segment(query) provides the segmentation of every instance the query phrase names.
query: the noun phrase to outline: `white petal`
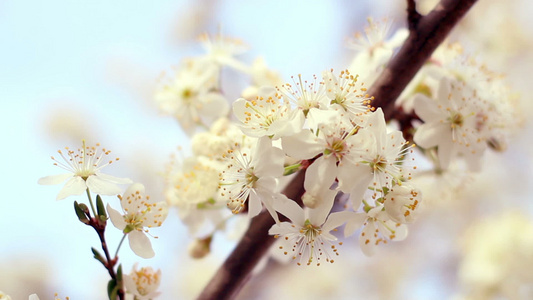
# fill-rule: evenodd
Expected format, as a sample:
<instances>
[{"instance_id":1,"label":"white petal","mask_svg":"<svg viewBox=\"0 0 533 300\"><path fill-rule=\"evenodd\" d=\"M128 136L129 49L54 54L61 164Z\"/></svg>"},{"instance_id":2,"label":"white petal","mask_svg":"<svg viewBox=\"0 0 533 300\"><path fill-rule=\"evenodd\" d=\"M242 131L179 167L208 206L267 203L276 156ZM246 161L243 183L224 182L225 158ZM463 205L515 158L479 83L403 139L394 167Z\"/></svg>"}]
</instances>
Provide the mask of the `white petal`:
<instances>
[{"instance_id":1,"label":"white petal","mask_svg":"<svg viewBox=\"0 0 533 300\"><path fill-rule=\"evenodd\" d=\"M292 233L297 233L299 230L299 228L295 228L292 223L288 222L282 222L278 224L274 224L269 230L269 234L272 235L276 235L276 234L280 235L284 235Z\"/></svg>"},{"instance_id":2,"label":"white petal","mask_svg":"<svg viewBox=\"0 0 533 300\"><path fill-rule=\"evenodd\" d=\"M363 228L362 232L359 238L359 245L363 253L367 256L371 256L375 253L376 243L375 244L376 239L374 235L376 229L375 225L373 221L369 221L367 225Z\"/></svg>"},{"instance_id":3,"label":"white petal","mask_svg":"<svg viewBox=\"0 0 533 300\"><path fill-rule=\"evenodd\" d=\"M151 243L149 239L142 231L134 230L128 234L129 243L130 247L135 254L143 258L151 258L155 256L155 253L152 248Z\"/></svg>"},{"instance_id":4,"label":"white petal","mask_svg":"<svg viewBox=\"0 0 533 300\"><path fill-rule=\"evenodd\" d=\"M365 213L355 213L349 212L352 214L348 216L348 220L346 224L344 233L345 237L347 237L351 235L362 226L365 221L367 217Z\"/></svg>"},{"instance_id":5,"label":"white petal","mask_svg":"<svg viewBox=\"0 0 533 300\"><path fill-rule=\"evenodd\" d=\"M134 182L131 179L127 178L121 178L110 175L104 173L96 172L96 176L103 180L108 181L112 183L119 184L130 184Z\"/></svg>"},{"instance_id":6,"label":"white petal","mask_svg":"<svg viewBox=\"0 0 533 300\"><path fill-rule=\"evenodd\" d=\"M219 93L212 92L207 94L201 98L206 102L201 105L199 111L200 115L208 117L211 119L213 119L227 115L229 110L229 106L227 101L225 97L224 97Z\"/></svg>"},{"instance_id":7,"label":"white petal","mask_svg":"<svg viewBox=\"0 0 533 300\"><path fill-rule=\"evenodd\" d=\"M294 135L282 138L282 147L286 154L296 159L308 159L313 157L320 153L324 150L324 146L319 142L317 137L309 130L302 130L302 131Z\"/></svg>"},{"instance_id":8,"label":"white petal","mask_svg":"<svg viewBox=\"0 0 533 300\"><path fill-rule=\"evenodd\" d=\"M77 176L75 176L69 180L61 190L58 195L56 199L56 200L60 200L72 195L79 195L83 193L87 188L86 183L81 177Z\"/></svg>"},{"instance_id":9,"label":"white petal","mask_svg":"<svg viewBox=\"0 0 533 300\"><path fill-rule=\"evenodd\" d=\"M127 225L122 214L116 210L112 208L108 203L107 205L107 212L113 224L116 228L120 230L124 230L124 229Z\"/></svg>"},{"instance_id":10,"label":"white petal","mask_svg":"<svg viewBox=\"0 0 533 300\"><path fill-rule=\"evenodd\" d=\"M87 178L86 182L87 186L91 192L102 195L117 195L121 193L121 190L116 184L108 182L96 175L92 175Z\"/></svg>"},{"instance_id":11,"label":"white petal","mask_svg":"<svg viewBox=\"0 0 533 300\"><path fill-rule=\"evenodd\" d=\"M320 199L318 201L318 205L313 209L309 209L309 218L313 225L317 226L321 226L325 221L332 208L335 196L338 192L335 190L330 190L325 186L322 187L326 190L319 194Z\"/></svg>"},{"instance_id":12,"label":"white petal","mask_svg":"<svg viewBox=\"0 0 533 300\"><path fill-rule=\"evenodd\" d=\"M364 164L357 164L355 165L348 162L342 161L338 166L338 172L337 176L339 183L339 189L346 193L351 193L351 196L355 196L357 197L362 196L371 182L373 178L372 170L368 165ZM354 209L358 209L355 206Z\"/></svg>"},{"instance_id":13,"label":"white petal","mask_svg":"<svg viewBox=\"0 0 533 300\"><path fill-rule=\"evenodd\" d=\"M252 218L256 216L261 212L262 208L261 200L259 195L257 195L256 191L253 189L250 193L248 201L248 214L249 218Z\"/></svg>"},{"instance_id":14,"label":"white petal","mask_svg":"<svg viewBox=\"0 0 533 300\"><path fill-rule=\"evenodd\" d=\"M141 203L142 201L146 201L145 194L145 188L143 184L138 183L134 183L127 188L122 197L121 205L124 210L129 213L138 212L142 205L143 209L145 207Z\"/></svg>"},{"instance_id":15,"label":"white petal","mask_svg":"<svg viewBox=\"0 0 533 300\"><path fill-rule=\"evenodd\" d=\"M29 296L29 300L40 300L38 296L36 295L38 294L32 294ZM10 299L9 296L8 299Z\"/></svg>"},{"instance_id":16,"label":"white petal","mask_svg":"<svg viewBox=\"0 0 533 300\"><path fill-rule=\"evenodd\" d=\"M330 214L325 222L322 227L322 230L328 232L340 226L353 218L353 212L347 211L341 211L343 212L338 212Z\"/></svg>"},{"instance_id":17,"label":"white petal","mask_svg":"<svg viewBox=\"0 0 533 300\"><path fill-rule=\"evenodd\" d=\"M318 190L325 189L329 189L332 184L337 176L336 158L333 156L324 157L326 156L321 156L312 163L308 168L305 175L304 187L306 191L311 192L316 195Z\"/></svg>"},{"instance_id":18,"label":"white petal","mask_svg":"<svg viewBox=\"0 0 533 300\"><path fill-rule=\"evenodd\" d=\"M436 101L422 94L416 94L414 97L414 109L417 115L426 123L431 122L437 122L443 119L444 115L442 111L438 107L438 105Z\"/></svg>"},{"instance_id":19,"label":"white petal","mask_svg":"<svg viewBox=\"0 0 533 300\"><path fill-rule=\"evenodd\" d=\"M452 157L456 154L455 145L454 143L450 141L451 142L440 143L438 147L438 154L440 166L440 168L445 169L447 169L450 163Z\"/></svg>"},{"instance_id":20,"label":"white petal","mask_svg":"<svg viewBox=\"0 0 533 300\"><path fill-rule=\"evenodd\" d=\"M426 123L420 126L415 133L413 138L415 143L420 146L427 149L444 143L451 143L451 131L448 123L439 123Z\"/></svg>"},{"instance_id":21,"label":"white petal","mask_svg":"<svg viewBox=\"0 0 533 300\"><path fill-rule=\"evenodd\" d=\"M305 221L305 217L303 209L295 202L291 200L287 201L279 201L275 202L274 207L277 211L285 216L291 220L293 224L295 224L299 226L303 226Z\"/></svg>"},{"instance_id":22,"label":"white petal","mask_svg":"<svg viewBox=\"0 0 533 300\"><path fill-rule=\"evenodd\" d=\"M54 185L59 184L63 182L67 179L73 176L73 174L72 173L68 173L66 174L54 175L43 177L38 180L38 184L45 185Z\"/></svg>"}]
</instances>

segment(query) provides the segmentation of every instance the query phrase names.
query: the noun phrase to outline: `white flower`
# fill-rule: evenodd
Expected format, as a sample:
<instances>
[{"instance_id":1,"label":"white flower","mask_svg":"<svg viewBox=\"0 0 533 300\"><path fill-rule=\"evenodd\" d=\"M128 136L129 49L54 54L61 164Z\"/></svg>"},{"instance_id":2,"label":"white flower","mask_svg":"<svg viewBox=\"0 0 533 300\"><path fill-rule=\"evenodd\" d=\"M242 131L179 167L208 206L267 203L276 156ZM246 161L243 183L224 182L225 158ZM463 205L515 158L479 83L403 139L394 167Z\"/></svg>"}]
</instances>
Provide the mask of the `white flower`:
<instances>
[{"instance_id":1,"label":"white flower","mask_svg":"<svg viewBox=\"0 0 533 300\"><path fill-rule=\"evenodd\" d=\"M337 117L318 124L317 135L307 128L294 135L282 138L282 143L283 149L290 157L301 160L313 158L321 154L307 169L305 183L307 191L308 187L317 185L321 188L328 189L334 181L338 172L337 164L341 163L354 147L359 147L353 142L354 134L357 130L348 119L344 119L337 115Z\"/></svg>"},{"instance_id":2,"label":"white flower","mask_svg":"<svg viewBox=\"0 0 533 300\"><path fill-rule=\"evenodd\" d=\"M151 267L144 267L138 270L137 269L137 263L135 263L130 274L123 276L125 286L127 293L131 293L135 296L135 300L146 300L155 298L161 293L157 291L160 285L161 281L161 270L154 271Z\"/></svg>"},{"instance_id":3,"label":"white flower","mask_svg":"<svg viewBox=\"0 0 533 300\"><path fill-rule=\"evenodd\" d=\"M308 265L316 262L317 266L323 261L321 256L325 256L325 262L334 263L334 255L339 255L333 242L338 239L329 232L346 222L348 215L346 212L342 212L329 214L337 191L328 189L327 191L318 196L323 197L316 202L321 203L313 209L309 208L302 208L295 202L291 200L277 202L275 206L276 210L289 218L291 222L283 222L273 225L269 231L269 235L274 235L275 238L283 238L290 245L292 245L291 249L284 249L282 245L278 247L284 251L284 254L291 256L293 260L300 258L297 264L301 265L302 261Z\"/></svg>"},{"instance_id":4,"label":"white flower","mask_svg":"<svg viewBox=\"0 0 533 300\"><path fill-rule=\"evenodd\" d=\"M366 125L355 134L351 143L358 146L352 148L347 162L343 161L338 167L339 171L338 177L339 181L339 188L344 192L350 193L355 203L358 203L359 199L365 192L370 185L377 193L383 187L391 188L394 183L399 183L402 178L402 172L401 165L406 153L411 149L403 147L407 144L401 131L394 131L388 132L382 110L380 108L368 118Z\"/></svg>"},{"instance_id":5,"label":"white flower","mask_svg":"<svg viewBox=\"0 0 533 300\"><path fill-rule=\"evenodd\" d=\"M377 246L382 243L386 244L389 240L400 241L406 238L408 233L406 225L392 221L389 216L383 209L383 205L378 204L377 206L369 209L368 212L358 213L352 213L352 217L347 221L345 229L345 236L349 236L362 226L364 226L359 237L359 245L363 253L368 256L372 256L375 252Z\"/></svg>"},{"instance_id":6,"label":"white flower","mask_svg":"<svg viewBox=\"0 0 533 300\"><path fill-rule=\"evenodd\" d=\"M176 161L171 163L167 171L166 178L165 196L168 204L178 208L178 215L182 222L186 224L191 235L197 237L203 236L208 234L230 214L226 209L220 209L226 207L226 203L224 199L220 199L218 190L219 184L219 176L221 163L202 157L191 157L181 161Z\"/></svg>"},{"instance_id":7,"label":"white flower","mask_svg":"<svg viewBox=\"0 0 533 300\"><path fill-rule=\"evenodd\" d=\"M52 156L55 165L70 172L66 174L48 176L39 179L38 184L49 185L59 184L69 179L65 185L58 194L56 199L60 200L72 195L79 195L88 189L96 194L107 195L117 195L122 191L116 184L128 184L133 182L129 179L116 177L101 173L100 170L114 161L104 158L112 152L103 148L99 150L99 144L94 147L89 147L85 145L85 141L83 141L82 148L75 151L65 148L66 154L59 150L58 151L64 162L58 160ZM116 157L115 161L120 160Z\"/></svg>"},{"instance_id":8,"label":"white flower","mask_svg":"<svg viewBox=\"0 0 533 300\"><path fill-rule=\"evenodd\" d=\"M227 114L229 106L225 98L218 91L218 70L217 66L209 62L190 59L181 68L176 71L175 77L167 82L160 85L155 93L155 100L163 113L171 115L175 117L186 132L190 134L194 132L196 125L204 126L216 119Z\"/></svg>"},{"instance_id":9,"label":"white flower","mask_svg":"<svg viewBox=\"0 0 533 300\"><path fill-rule=\"evenodd\" d=\"M258 137L269 136L276 139L282 136L292 135L300 130L303 124L303 117L298 110L292 110L288 102L281 102L281 96L277 93L275 88L271 87L263 87L259 90L257 98L253 100L247 100L243 98L237 99L233 105L234 114L241 123L241 128L244 134L254 137Z\"/></svg>"},{"instance_id":10,"label":"white flower","mask_svg":"<svg viewBox=\"0 0 533 300\"><path fill-rule=\"evenodd\" d=\"M257 144L250 153L238 151L230 151L229 162L228 166L220 174L220 192L222 197L227 200L228 206L235 213L239 213L244 207L244 203L248 200L248 214L250 218L256 216L261 211L263 203L274 219L277 221L278 217L272 206L274 201L275 191L277 187L277 179L283 175L284 167L284 155L282 150L276 147L273 147L270 138L264 137L258 140Z\"/></svg>"},{"instance_id":11,"label":"white flower","mask_svg":"<svg viewBox=\"0 0 533 300\"><path fill-rule=\"evenodd\" d=\"M210 38L208 34L202 34L199 38L207 52L206 59L220 65L225 65L246 73L250 71L248 67L241 62L234 58L234 56L242 54L248 50L248 46L240 40L223 36L220 32L216 35Z\"/></svg>"},{"instance_id":12,"label":"white flower","mask_svg":"<svg viewBox=\"0 0 533 300\"><path fill-rule=\"evenodd\" d=\"M229 149L234 149L237 145L242 146L242 144L248 144L251 138L245 136L235 123L226 118L220 118L213 123L209 130L210 131L196 133L192 138L191 143L191 147L194 154L198 156L206 156L211 158L215 158L219 157Z\"/></svg>"},{"instance_id":13,"label":"white flower","mask_svg":"<svg viewBox=\"0 0 533 300\"><path fill-rule=\"evenodd\" d=\"M475 92L466 86L464 82L452 81L447 78L443 78L440 83L438 94L434 101L421 94L414 100L416 113L425 123L418 127L413 140L420 146L424 148L438 147L438 156L441 168L446 169L449 165L452 158L463 154L471 170L479 170L481 156L486 148L485 139L478 130L484 121L477 118L478 111L482 109L482 102L477 97Z\"/></svg>"},{"instance_id":14,"label":"white flower","mask_svg":"<svg viewBox=\"0 0 533 300\"><path fill-rule=\"evenodd\" d=\"M369 25L364 29L365 34L356 33L355 38L349 41L349 47L358 51L349 68L352 72L357 72L367 84L371 84L379 74L381 70L392 56L395 48L400 46L408 35L408 29L400 29L389 39L387 39L392 22L389 20L378 21L368 18Z\"/></svg>"},{"instance_id":15,"label":"white flower","mask_svg":"<svg viewBox=\"0 0 533 300\"><path fill-rule=\"evenodd\" d=\"M395 186L384 196L384 202L385 210L393 221L404 224L407 223L412 223L420 213L422 204L422 196L420 190L405 184Z\"/></svg>"},{"instance_id":16,"label":"white flower","mask_svg":"<svg viewBox=\"0 0 533 300\"><path fill-rule=\"evenodd\" d=\"M168 213L167 205L165 202L149 203L149 196L145 196L145 188L141 183L136 183L131 185L120 199L124 215L122 215L108 204L107 208L109 216L114 226L124 232L124 234L128 234L129 244L134 253L143 258L152 258L155 254L152 248L151 243L145 233L149 233L147 228L157 227L161 226Z\"/></svg>"},{"instance_id":17,"label":"white flower","mask_svg":"<svg viewBox=\"0 0 533 300\"><path fill-rule=\"evenodd\" d=\"M290 76L294 84L285 83L276 89L287 99L295 105L298 109L302 111L306 117L308 117L308 113L314 110L321 109L327 109L329 105L328 99L326 96L324 87L322 83L317 84L317 79L314 75L314 81L310 82L302 79L301 75L298 75L298 80L295 80L294 76Z\"/></svg>"},{"instance_id":18,"label":"white flower","mask_svg":"<svg viewBox=\"0 0 533 300\"><path fill-rule=\"evenodd\" d=\"M350 118L356 122L360 120L362 116L368 114L372 109L370 102L373 98L366 94L367 89L364 87L364 83L358 80L358 76L351 75L348 70L345 70L340 73L338 77L330 71L324 71L322 75L324 82L327 97L329 98L331 104L335 106L339 106L342 110L348 112Z\"/></svg>"}]
</instances>

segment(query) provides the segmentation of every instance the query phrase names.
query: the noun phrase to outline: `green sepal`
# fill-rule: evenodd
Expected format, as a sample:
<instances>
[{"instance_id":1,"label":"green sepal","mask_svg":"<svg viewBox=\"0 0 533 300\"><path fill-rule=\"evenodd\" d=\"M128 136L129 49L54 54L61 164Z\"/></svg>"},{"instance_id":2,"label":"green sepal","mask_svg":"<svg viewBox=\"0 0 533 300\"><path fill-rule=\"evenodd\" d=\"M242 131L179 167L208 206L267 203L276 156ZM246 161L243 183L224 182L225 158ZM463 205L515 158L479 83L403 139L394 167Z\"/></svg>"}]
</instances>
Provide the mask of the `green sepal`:
<instances>
[{"instance_id":1,"label":"green sepal","mask_svg":"<svg viewBox=\"0 0 533 300\"><path fill-rule=\"evenodd\" d=\"M107 268L106 263L107 265L107 261L106 260L95 248L91 247L91 250L93 254L95 259L99 261Z\"/></svg>"},{"instance_id":2,"label":"green sepal","mask_svg":"<svg viewBox=\"0 0 533 300\"><path fill-rule=\"evenodd\" d=\"M111 279L108 283L107 289L108 295L110 300L116 300L117 298L119 288L115 279Z\"/></svg>"},{"instance_id":3,"label":"green sepal","mask_svg":"<svg viewBox=\"0 0 533 300\"><path fill-rule=\"evenodd\" d=\"M298 163L291 165L285 167L284 170L283 176L287 176L292 174L295 173L300 170L302 166L300 161L299 163Z\"/></svg>"},{"instance_id":4,"label":"green sepal","mask_svg":"<svg viewBox=\"0 0 533 300\"><path fill-rule=\"evenodd\" d=\"M87 206L83 204L79 204L76 200L74 203L74 205L75 211L79 220L83 223L85 224L89 224L89 219L86 214L85 211L88 211ZM82 209L85 208L87 209L87 210Z\"/></svg>"},{"instance_id":5,"label":"green sepal","mask_svg":"<svg viewBox=\"0 0 533 300\"><path fill-rule=\"evenodd\" d=\"M98 216L98 220L101 225L105 225L107 220L107 216L103 202L100 196L101 195L97 195L96 200L97 210Z\"/></svg>"}]
</instances>

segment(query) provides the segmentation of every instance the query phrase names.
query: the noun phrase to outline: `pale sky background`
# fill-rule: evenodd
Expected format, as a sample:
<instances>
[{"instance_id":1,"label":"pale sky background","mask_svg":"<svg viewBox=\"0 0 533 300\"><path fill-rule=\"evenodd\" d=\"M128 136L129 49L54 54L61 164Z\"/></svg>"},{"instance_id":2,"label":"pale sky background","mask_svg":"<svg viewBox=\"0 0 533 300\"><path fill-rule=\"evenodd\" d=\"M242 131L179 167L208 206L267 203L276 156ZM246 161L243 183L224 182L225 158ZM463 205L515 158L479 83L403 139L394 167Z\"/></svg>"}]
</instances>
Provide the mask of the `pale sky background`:
<instances>
[{"instance_id":1,"label":"pale sky background","mask_svg":"<svg viewBox=\"0 0 533 300\"><path fill-rule=\"evenodd\" d=\"M50 156L66 146L78 148L83 137L90 143L99 142L122 160L106 169L108 173L144 183L153 198L161 197L162 181L160 175L170 155L180 145L187 149L188 141L173 119L160 115L151 101L155 84L162 71L168 71L184 57L201 53L201 48L193 39L202 32L215 33L220 24L226 35L243 39L252 49L242 59L249 63L259 54L286 79L299 73L309 76L330 68L340 69L348 65L351 52L345 46L346 38L361 29L368 15L398 17L397 1L235 1L149 1L129 0L80 2L64 0L38 1L0 0L0 99L3 106L0 125L3 130L0 208L0 290L12 295L14 300L24 299L31 293L40 293L42 299L50 299L54 292L76 299L104 299L107 271L91 256L90 247L99 248L96 233L76 220L72 205L73 200L86 201L82 196L54 201L61 186L39 186L36 181L41 177L61 173L61 169L53 166ZM163 269L162 299L191 298L193 287L184 287L180 278L193 276L184 272L212 272L205 264L194 265L187 256L186 247L191 239L172 210L163 228L152 230L160 238L152 241L157 257L147 260L134 256L127 245L121 249L121 260L127 273L135 262ZM214 244L222 250L207 261L216 262L226 256L231 246L221 237ZM113 252L121 234L110 225L108 238ZM434 299L442 295L438 291L431 293L439 283L429 282L428 295L420 288L421 293ZM199 9L193 3L201 3L206 7L213 7L213 11ZM112 206L118 208L118 200L107 197Z\"/></svg>"}]
</instances>

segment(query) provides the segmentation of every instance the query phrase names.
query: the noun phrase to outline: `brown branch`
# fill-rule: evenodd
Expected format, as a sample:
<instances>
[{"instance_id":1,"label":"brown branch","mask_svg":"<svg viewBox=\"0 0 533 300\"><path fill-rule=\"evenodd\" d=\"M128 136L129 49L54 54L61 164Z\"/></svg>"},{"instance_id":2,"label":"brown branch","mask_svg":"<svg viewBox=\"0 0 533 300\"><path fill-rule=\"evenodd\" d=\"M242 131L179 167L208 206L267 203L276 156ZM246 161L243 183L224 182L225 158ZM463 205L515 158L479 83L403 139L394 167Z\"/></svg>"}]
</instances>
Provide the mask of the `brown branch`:
<instances>
[{"instance_id":1,"label":"brown branch","mask_svg":"<svg viewBox=\"0 0 533 300\"><path fill-rule=\"evenodd\" d=\"M445 38L454 26L477 0L443 0L427 16L421 16L416 10L414 0L408 0L408 9L410 34L403 46L368 91L376 99L372 104L383 109L386 119L390 119L393 113L395 100L437 47ZM204 300L215 299L230 299L236 296L238 292L249 277L253 269L274 242L274 238L268 235L268 231L274 222L268 212L263 212L251 220L250 225L244 236L199 296L198 299ZM303 184L305 171L300 171L284 190L284 194L291 199L299 200L304 193Z\"/></svg>"},{"instance_id":2,"label":"brown branch","mask_svg":"<svg viewBox=\"0 0 533 300\"><path fill-rule=\"evenodd\" d=\"M414 26L404 44L397 54L393 57L385 69L367 92L376 99L372 102L372 106L382 107L386 119L390 120L393 114L394 108L394 102L433 52L443 41L457 23L473 5L478 0L442 0L428 15L420 17ZM408 1L414 8L414 1Z\"/></svg>"},{"instance_id":3,"label":"brown branch","mask_svg":"<svg viewBox=\"0 0 533 300\"><path fill-rule=\"evenodd\" d=\"M418 23L422 16L416 9L416 4L415 0L407 0L407 18L408 28L410 32L412 32L416 31L416 30Z\"/></svg>"}]
</instances>

